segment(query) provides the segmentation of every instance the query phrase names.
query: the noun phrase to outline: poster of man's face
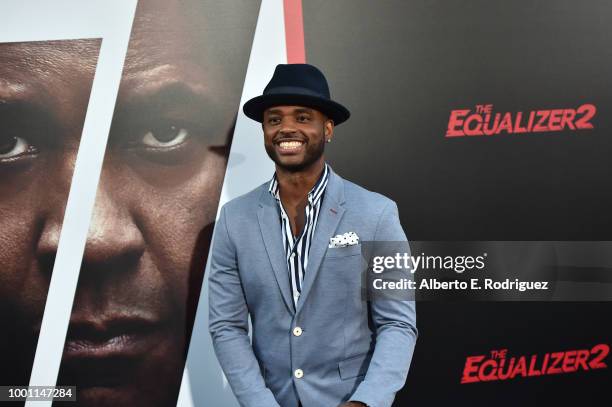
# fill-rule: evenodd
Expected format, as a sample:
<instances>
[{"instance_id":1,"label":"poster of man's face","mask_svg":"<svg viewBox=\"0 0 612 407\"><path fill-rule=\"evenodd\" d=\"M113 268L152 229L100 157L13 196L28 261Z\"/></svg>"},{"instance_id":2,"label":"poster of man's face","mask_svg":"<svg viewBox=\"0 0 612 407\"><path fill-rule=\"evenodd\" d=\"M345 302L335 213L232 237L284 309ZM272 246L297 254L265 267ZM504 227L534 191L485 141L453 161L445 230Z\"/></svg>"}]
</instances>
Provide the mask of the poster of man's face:
<instances>
[{"instance_id":1,"label":"poster of man's face","mask_svg":"<svg viewBox=\"0 0 612 407\"><path fill-rule=\"evenodd\" d=\"M58 242L88 101L100 46L100 40L67 40L0 44L0 265L0 317L4 328L1 337L1 384L25 384L28 380Z\"/></svg>"},{"instance_id":2,"label":"poster of man's face","mask_svg":"<svg viewBox=\"0 0 612 407\"><path fill-rule=\"evenodd\" d=\"M77 385L77 405L166 406L176 402L222 184L257 15L258 3L153 1L139 1L100 178L93 211L57 385ZM101 40L84 40L0 44L0 264L0 321L10 333L2 338L2 384L27 384L39 331L75 161Z\"/></svg>"}]
</instances>

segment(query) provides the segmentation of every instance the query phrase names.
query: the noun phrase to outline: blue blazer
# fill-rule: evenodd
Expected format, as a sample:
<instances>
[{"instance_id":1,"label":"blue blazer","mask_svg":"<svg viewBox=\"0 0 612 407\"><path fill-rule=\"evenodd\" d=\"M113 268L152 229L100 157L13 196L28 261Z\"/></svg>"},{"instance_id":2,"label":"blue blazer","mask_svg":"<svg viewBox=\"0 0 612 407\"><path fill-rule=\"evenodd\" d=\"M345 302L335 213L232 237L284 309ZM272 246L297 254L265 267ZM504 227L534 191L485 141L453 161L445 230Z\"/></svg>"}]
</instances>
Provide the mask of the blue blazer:
<instances>
[{"instance_id":1,"label":"blue blazer","mask_svg":"<svg viewBox=\"0 0 612 407\"><path fill-rule=\"evenodd\" d=\"M328 248L330 237L354 231L361 241L407 241L399 220L396 203L381 195L368 191L342 178L331 171L309 255L300 299L295 310L292 299L289 276L282 239L278 205L265 183L252 191L227 203L222 209L215 229L209 279L209 295L210 329L216 354L235 395L242 406L265 407L297 407L299 402L305 407L336 406L346 400L361 401L372 407L390 406L396 393L405 383L417 336L415 305L413 301L365 301L362 295L361 262L361 244L337 248ZM252 344L249 336L249 314L252 322Z\"/></svg>"}]
</instances>

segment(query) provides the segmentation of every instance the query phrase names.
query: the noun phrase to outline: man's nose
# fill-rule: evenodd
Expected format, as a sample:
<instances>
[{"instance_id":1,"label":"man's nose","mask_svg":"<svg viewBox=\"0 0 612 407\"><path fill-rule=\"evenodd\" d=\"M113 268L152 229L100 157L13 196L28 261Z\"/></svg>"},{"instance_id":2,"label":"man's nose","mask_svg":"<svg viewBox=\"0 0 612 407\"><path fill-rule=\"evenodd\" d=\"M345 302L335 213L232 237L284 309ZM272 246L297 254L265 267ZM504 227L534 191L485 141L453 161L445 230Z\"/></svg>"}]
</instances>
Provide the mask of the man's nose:
<instances>
[{"instance_id":1,"label":"man's nose","mask_svg":"<svg viewBox=\"0 0 612 407\"><path fill-rule=\"evenodd\" d=\"M53 267L57 252L62 224L62 217L58 216L48 215L45 219L37 247L37 257L40 265L43 270L50 275Z\"/></svg>"},{"instance_id":2,"label":"man's nose","mask_svg":"<svg viewBox=\"0 0 612 407\"><path fill-rule=\"evenodd\" d=\"M62 229L67 200L71 184L71 181L74 169L74 162L76 158L76 150L66 149L57 161L61 165L49 167L46 173L38 180L38 188L42 195L35 200L37 209L39 214L35 222L40 222L42 229L37 243L36 252L37 258L42 270L50 274L54 265Z\"/></svg>"},{"instance_id":3,"label":"man's nose","mask_svg":"<svg viewBox=\"0 0 612 407\"><path fill-rule=\"evenodd\" d=\"M293 120L289 118L285 118L283 119L282 119L280 128L279 132L281 135L288 136L293 135L297 130L294 120Z\"/></svg>"},{"instance_id":4,"label":"man's nose","mask_svg":"<svg viewBox=\"0 0 612 407\"><path fill-rule=\"evenodd\" d=\"M94 207L87 238L83 260L83 271L96 270L102 268L106 271L131 268L138 262L144 251L145 247L144 238L133 217L127 205L122 204L120 197L114 196L111 189L104 187L101 180Z\"/></svg>"}]
</instances>

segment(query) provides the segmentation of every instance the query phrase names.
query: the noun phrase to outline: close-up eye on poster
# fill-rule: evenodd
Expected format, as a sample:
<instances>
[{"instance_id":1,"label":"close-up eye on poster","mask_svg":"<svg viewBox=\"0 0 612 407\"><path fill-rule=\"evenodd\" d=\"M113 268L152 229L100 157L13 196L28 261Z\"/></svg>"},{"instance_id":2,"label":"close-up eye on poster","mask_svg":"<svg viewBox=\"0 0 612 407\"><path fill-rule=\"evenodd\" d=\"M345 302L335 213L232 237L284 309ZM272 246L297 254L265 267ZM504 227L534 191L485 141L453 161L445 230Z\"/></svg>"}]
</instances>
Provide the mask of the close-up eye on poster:
<instances>
[{"instance_id":1,"label":"close-up eye on poster","mask_svg":"<svg viewBox=\"0 0 612 407\"><path fill-rule=\"evenodd\" d=\"M596 0L382 0L56 0L13 0L0 3L0 264L0 405L35 407L234 407L609 406L612 293L612 138L612 51L611 2Z\"/></svg>"}]
</instances>

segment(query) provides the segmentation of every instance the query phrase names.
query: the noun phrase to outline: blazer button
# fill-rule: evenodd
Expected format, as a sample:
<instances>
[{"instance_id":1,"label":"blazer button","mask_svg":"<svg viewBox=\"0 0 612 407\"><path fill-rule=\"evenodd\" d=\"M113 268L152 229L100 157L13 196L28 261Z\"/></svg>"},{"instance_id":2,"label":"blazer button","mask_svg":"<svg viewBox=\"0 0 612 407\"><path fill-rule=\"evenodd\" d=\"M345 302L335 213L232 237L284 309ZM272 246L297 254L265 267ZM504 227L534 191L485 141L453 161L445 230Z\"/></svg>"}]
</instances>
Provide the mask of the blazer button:
<instances>
[{"instance_id":1,"label":"blazer button","mask_svg":"<svg viewBox=\"0 0 612 407\"><path fill-rule=\"evenodd\" d=\"M296 369L294 372L294 374L295 378L300 379L302 378L304 374L302 370L300 369Z\"/></svg>"},{"instance_id":2,"label":"blazer button","mask_svg":"<svg viewBox=\"0 0 612 407\"><path fill-rule=\"evenodd\" d=\"M293 329L293 335L297 337L301 336L302 332L303 332L301 328L301 327L298 326Z\"/></svg>"}]
</instances>

